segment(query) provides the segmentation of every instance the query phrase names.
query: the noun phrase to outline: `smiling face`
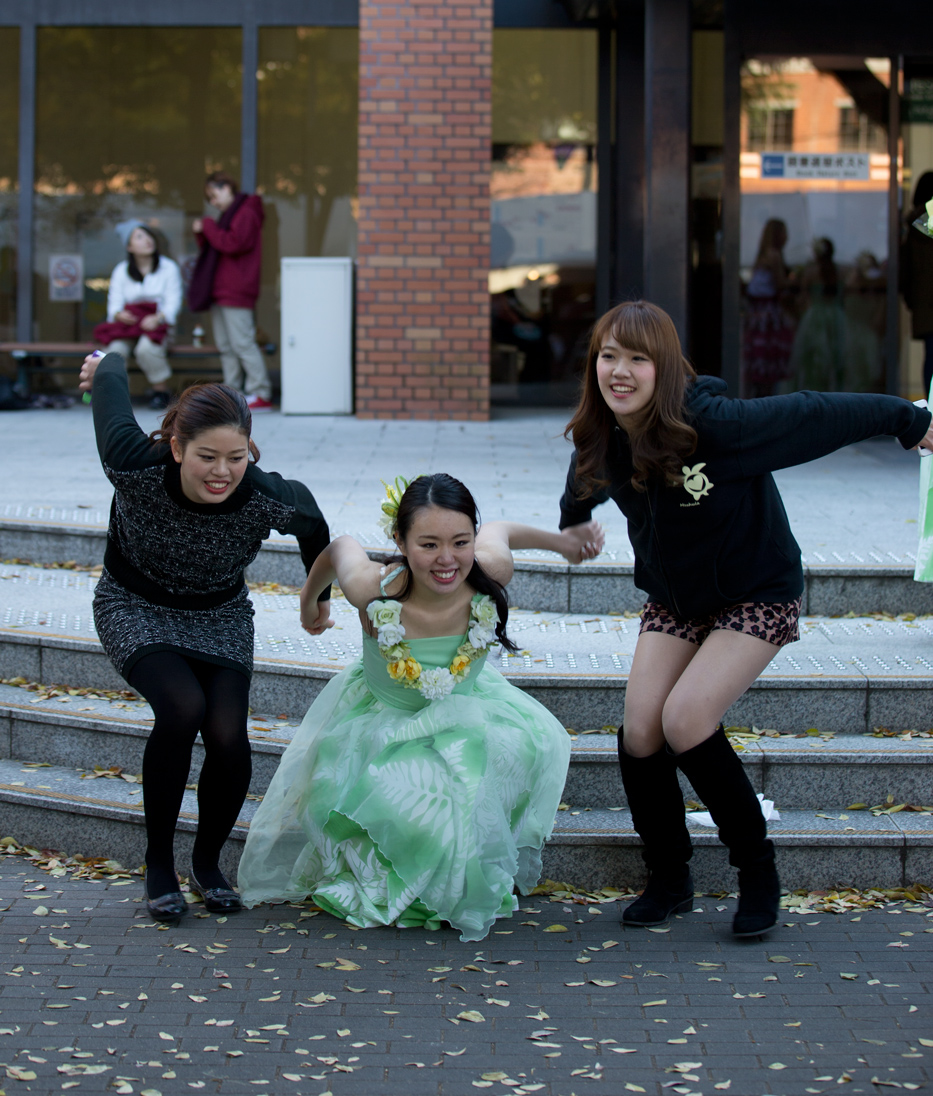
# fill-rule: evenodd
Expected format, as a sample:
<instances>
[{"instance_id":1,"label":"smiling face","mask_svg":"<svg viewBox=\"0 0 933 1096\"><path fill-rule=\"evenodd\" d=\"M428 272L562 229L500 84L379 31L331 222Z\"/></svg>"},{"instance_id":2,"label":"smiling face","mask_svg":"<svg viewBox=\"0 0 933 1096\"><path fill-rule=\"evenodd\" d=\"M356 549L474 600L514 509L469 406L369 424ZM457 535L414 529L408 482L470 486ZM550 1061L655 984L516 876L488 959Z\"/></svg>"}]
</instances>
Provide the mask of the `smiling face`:
<instances>
[{"instance_id":1,"label":"smiling face","mask_svg":"<svg viewBox=\"0 0 933 1096\"><path fill-rule=\"evenodd\" d=\"M448 594L458 589L467 578L474 563L475 533L470 519L460 512L431 505L423 507L416 512L406 536L398 541L399 548L406 557L414 582L434 594Z\"/></svg>"},{"instance_id":2,"label":"smiling face","mask_svg":"<svg viewBox=\"0 0 933 1096\"><path fill-rule=\"evenodd\" d=\"M596 374L600 393L620 425L624 427L626 418L649 407L655 393L657 374L655 362L643 352L622 347L612 336L608 336L601 346L596 363Z\"/></svg>"},{"instance_id":3,"label":"smiling face","mask_svg":"<svg viewBox=\"0 0 933 1096\"><path fill-rule=\"evenodd\" d=\"M184 447L174 435L171 440L172 455L180 466L181 488L187 499L198 503L219 503L229 498L243 479L247 467L249 454L248 437L234 426L220 426L201 431Z\"/></svg>"}]
</instances>

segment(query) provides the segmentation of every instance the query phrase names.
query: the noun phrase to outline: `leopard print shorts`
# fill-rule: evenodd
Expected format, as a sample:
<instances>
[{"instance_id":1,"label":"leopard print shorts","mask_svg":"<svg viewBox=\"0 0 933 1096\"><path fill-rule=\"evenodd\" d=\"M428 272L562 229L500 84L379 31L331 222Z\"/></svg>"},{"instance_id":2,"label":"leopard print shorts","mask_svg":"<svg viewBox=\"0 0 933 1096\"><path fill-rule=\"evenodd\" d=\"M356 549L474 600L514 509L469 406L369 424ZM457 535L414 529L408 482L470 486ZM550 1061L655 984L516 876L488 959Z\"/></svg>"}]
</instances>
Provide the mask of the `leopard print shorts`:
<instances>
[{"instance_id":1,"label":"leopard print shorts","mask_svg":"<svg viewBox=\"0 0 933 1096\"><path fill-rule=\"evenodd\" d=\"M645 605L639 632L658 632L674 636L700 646L713 630L732 630L754 636L778 647L782 647L799 639L798 623L801 606L801 597L784 603L766 603L746 602L726 607L718 612L702 618L681 619L661 603L650 600Z\"/></svg>"}]
</instances>

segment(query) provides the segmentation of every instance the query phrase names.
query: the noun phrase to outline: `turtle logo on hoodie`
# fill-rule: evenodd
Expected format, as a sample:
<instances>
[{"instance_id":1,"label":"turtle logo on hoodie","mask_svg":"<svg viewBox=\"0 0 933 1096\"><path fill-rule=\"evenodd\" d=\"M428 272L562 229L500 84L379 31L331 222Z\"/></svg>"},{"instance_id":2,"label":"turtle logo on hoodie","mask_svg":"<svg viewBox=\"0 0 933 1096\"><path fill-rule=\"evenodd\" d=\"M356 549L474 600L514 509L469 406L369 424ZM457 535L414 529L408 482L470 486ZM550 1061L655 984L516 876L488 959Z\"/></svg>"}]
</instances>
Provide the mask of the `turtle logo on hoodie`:
<instances>
[{"instance_id":1,"label":"turtle logo on hoodie","mask_svg":"<svg viewBox=\"0 0 933 1096\"><path fill-rule=\"evenodd\" d=\"M706 474L702 470L705 466L705 462L699 462L692 468L686 465L682 466L682 473L685 477L683 486L690 496L696 501L708 494L713 485Z\"/></svg>"}]
</instances>

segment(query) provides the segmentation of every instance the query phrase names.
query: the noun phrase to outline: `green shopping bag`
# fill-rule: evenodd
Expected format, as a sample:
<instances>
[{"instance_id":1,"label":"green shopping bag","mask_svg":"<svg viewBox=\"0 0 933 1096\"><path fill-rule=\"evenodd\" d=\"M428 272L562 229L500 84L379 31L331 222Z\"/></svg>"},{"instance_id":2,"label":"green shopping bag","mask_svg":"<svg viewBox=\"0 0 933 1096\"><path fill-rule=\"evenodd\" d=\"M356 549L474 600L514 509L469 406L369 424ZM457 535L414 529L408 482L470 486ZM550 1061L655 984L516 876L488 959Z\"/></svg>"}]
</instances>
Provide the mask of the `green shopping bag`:
<instances>
[{"instance_id":1,"label":"green shopping bag","mask_svg":"<svg viewBox=\"0 0 933 1096\"><path fill-rule=\"evenodd\" d=\"M926 582L933 582L933 456L920 459L920 473L919 540L914 577L915 581Z\"/></svg>"}]
</instances>

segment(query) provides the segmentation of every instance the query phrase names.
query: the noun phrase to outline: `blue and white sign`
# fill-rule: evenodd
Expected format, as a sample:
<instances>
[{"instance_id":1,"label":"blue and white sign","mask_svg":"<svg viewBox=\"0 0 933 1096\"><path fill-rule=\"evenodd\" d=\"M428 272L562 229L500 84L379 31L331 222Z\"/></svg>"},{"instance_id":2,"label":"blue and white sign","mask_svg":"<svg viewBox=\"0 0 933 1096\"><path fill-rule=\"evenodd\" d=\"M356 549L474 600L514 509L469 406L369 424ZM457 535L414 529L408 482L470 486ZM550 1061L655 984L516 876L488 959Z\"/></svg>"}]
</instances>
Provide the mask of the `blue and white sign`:
<instances>
[{"instance_id":1,"label":"blue and white sign","mask_svg":"<svg viewBox=\"0 0 933 1096\"><path fill-rule=\"evenodd\" d=\"M814 180L868 180L870 176L870 157L868 153L845 152L821 153L783 152L761 153L761 179Z\"/></svg>"}]
</instances>

